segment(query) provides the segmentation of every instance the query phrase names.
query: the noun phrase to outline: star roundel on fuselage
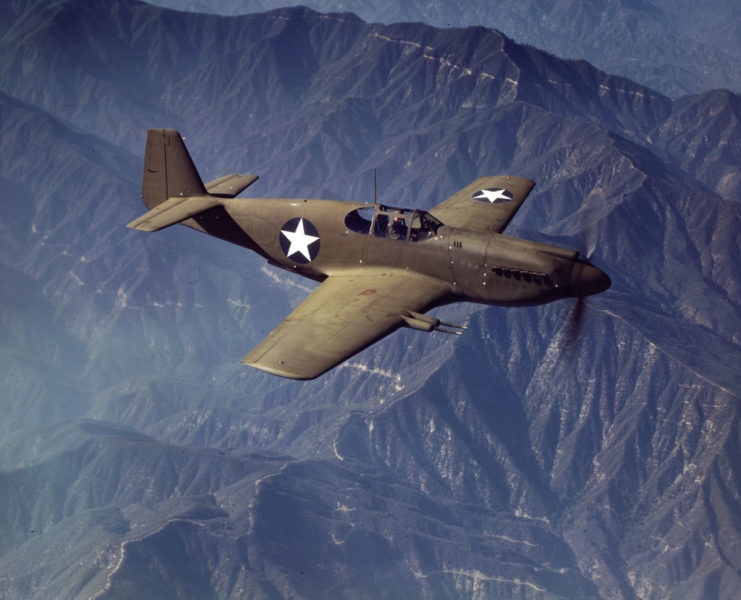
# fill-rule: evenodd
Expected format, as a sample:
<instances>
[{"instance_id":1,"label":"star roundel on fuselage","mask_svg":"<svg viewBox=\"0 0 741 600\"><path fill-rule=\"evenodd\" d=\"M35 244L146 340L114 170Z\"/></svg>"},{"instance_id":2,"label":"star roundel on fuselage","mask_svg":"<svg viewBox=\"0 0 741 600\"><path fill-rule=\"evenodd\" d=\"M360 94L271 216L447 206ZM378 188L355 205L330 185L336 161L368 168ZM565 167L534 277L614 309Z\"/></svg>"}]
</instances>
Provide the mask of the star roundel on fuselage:
<instances>
[{"instance_id":1,"label":"star roundel on fuselage","mask_svg":"<svg viewBox=\"0 0 741 600\"><path fill-rule=\"evenodd\" d=\"M319 235L315 226L309 221L303 218L293 218L286 222L281 228L280 243L281 248L286 256L295 263L304 264L311 262L318 255L320 247Z\"/></svg>"},{"instance_id":2,"label":"star roundel on fuselage","mask_svg":"<svg viewBox=\"0 0 741 600\"><path fill-rule=\"evenodd\" d=\"M513 200L513 194L508 190L501 188L488 188L486 189L482 189L476 192L472 196L473 199L478 201L492 203L503 203Z\"/></svg>"}]
</instances>

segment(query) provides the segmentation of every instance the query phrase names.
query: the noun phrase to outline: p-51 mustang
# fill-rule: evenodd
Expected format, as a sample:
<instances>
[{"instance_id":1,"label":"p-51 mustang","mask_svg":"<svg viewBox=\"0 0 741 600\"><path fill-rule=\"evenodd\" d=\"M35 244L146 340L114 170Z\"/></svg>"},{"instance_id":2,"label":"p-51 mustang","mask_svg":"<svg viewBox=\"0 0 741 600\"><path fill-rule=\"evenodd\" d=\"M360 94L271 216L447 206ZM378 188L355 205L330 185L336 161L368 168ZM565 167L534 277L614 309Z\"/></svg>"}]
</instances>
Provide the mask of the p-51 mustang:
<instances>
[{"instance_id":1,"label":"p-51 mustang","mask_svg":"<svg viewBox=\"0 0 741 600\"><path fill-rule=\"evenodd\" d=\"M429 309L452 302L465 301L505 306L536 305L567 297L580 298L607 290L611 282L604 272L579 257L580 252L502 235L503 231L533 187L533 180L511 176L482 176L428 212L375 204L314 199L238 198L234 197L259 178L253 175L227 175L204 185L177 130L153 129L148 131L141 198L149 211L127 226L144 231L155 231L179 223L258 252L272 264L322 283L241 362L276 375L297 379L313 379L402 326L425 331L459 333L462 328L425 314Z\"/></svg>"}]
</instances>

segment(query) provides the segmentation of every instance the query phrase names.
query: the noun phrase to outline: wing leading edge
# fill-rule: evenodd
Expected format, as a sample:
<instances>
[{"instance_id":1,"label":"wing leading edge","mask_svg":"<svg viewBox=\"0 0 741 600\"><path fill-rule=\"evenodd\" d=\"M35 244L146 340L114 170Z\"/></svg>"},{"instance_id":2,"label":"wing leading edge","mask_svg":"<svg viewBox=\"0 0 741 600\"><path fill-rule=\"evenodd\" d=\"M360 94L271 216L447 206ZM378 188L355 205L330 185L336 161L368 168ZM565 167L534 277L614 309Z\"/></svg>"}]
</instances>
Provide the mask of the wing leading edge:
<instances>
[{"instance_id":1,"label":"wing leading edge","mask_svg":"<svg viewBox=\"0 0 741 600\"><path fill-rule=\"evenodd\" d=\"M246 364L276 375L296 379L313 379L387 335L404 323L403 315L410 311L423 312L450 293L450 285L443 281L407 271L396 270L376 271L363 269L330 276L315 290L274 330L241 361Z\"/></svg>"},{"instance_id":2,"label":"wing leading edge","mask_svg":"<svg viewBox=\"0 0 741 600\"><path fill-rule=\"evenodd\" d=\"M511 176L486 176L479 178L429 211L434 216L449 226L479 231L489 231L500 233L504 230L536 183L526 178Z\"/></svg>"}]
</instances>

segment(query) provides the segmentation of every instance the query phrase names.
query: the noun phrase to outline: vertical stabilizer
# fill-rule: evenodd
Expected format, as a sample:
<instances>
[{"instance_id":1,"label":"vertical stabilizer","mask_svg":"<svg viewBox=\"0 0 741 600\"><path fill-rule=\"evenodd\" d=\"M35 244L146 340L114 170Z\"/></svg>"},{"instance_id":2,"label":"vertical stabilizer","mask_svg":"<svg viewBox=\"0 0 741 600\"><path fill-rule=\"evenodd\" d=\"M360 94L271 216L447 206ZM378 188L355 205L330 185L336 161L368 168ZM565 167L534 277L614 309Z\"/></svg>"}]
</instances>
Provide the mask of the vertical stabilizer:
<instances>
[{"instance_id":1,"label":"vertical stabilizer","mask_svg":"<svg viewBox=\"0 0 741 600\"><path fill-rule=\"evenodd\" d=\"M184 198L196 196L207 196L208 194L179 133L172 129L150 129L147 133L147 142L144 165L142 189L142 199L147 208L151 209L163 203L169 198Z\"/></svg>"}]
</instances>

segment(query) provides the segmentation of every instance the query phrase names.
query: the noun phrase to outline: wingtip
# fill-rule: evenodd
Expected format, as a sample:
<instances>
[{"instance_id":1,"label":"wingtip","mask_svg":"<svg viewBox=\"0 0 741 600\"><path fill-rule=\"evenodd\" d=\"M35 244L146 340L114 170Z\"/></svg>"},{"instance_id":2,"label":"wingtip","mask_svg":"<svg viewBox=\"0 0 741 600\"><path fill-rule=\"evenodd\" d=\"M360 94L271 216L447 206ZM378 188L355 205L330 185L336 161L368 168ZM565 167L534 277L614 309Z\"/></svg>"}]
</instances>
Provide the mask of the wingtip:
<instances>
[{"instance_id":1,"label":"wingtip","mask_svg":"<svg viewBox=\"0 0 741 600\"><path fill-rule=\"evenodd\" d=\"M278 366L266 364L249 360L249 355L248 355L240 361L245 365L279 377L300 381L306 381L314 379L323 373L313 374L302 374L291 371L281 366L284 364L281 360Z\"/></svg>"},{"instance_id":2,"label":"wingtip","mask_svg":"<svg viewBox=\"0 0 741 600\"><path fill-rule=\"evenodd\" d=\"M316 376L306 376L294 373L281 369L259 364L243 362L247 366L260 370L269 374L297 381L308 381L316 378Z\"/></svg>"}]
</instances>

